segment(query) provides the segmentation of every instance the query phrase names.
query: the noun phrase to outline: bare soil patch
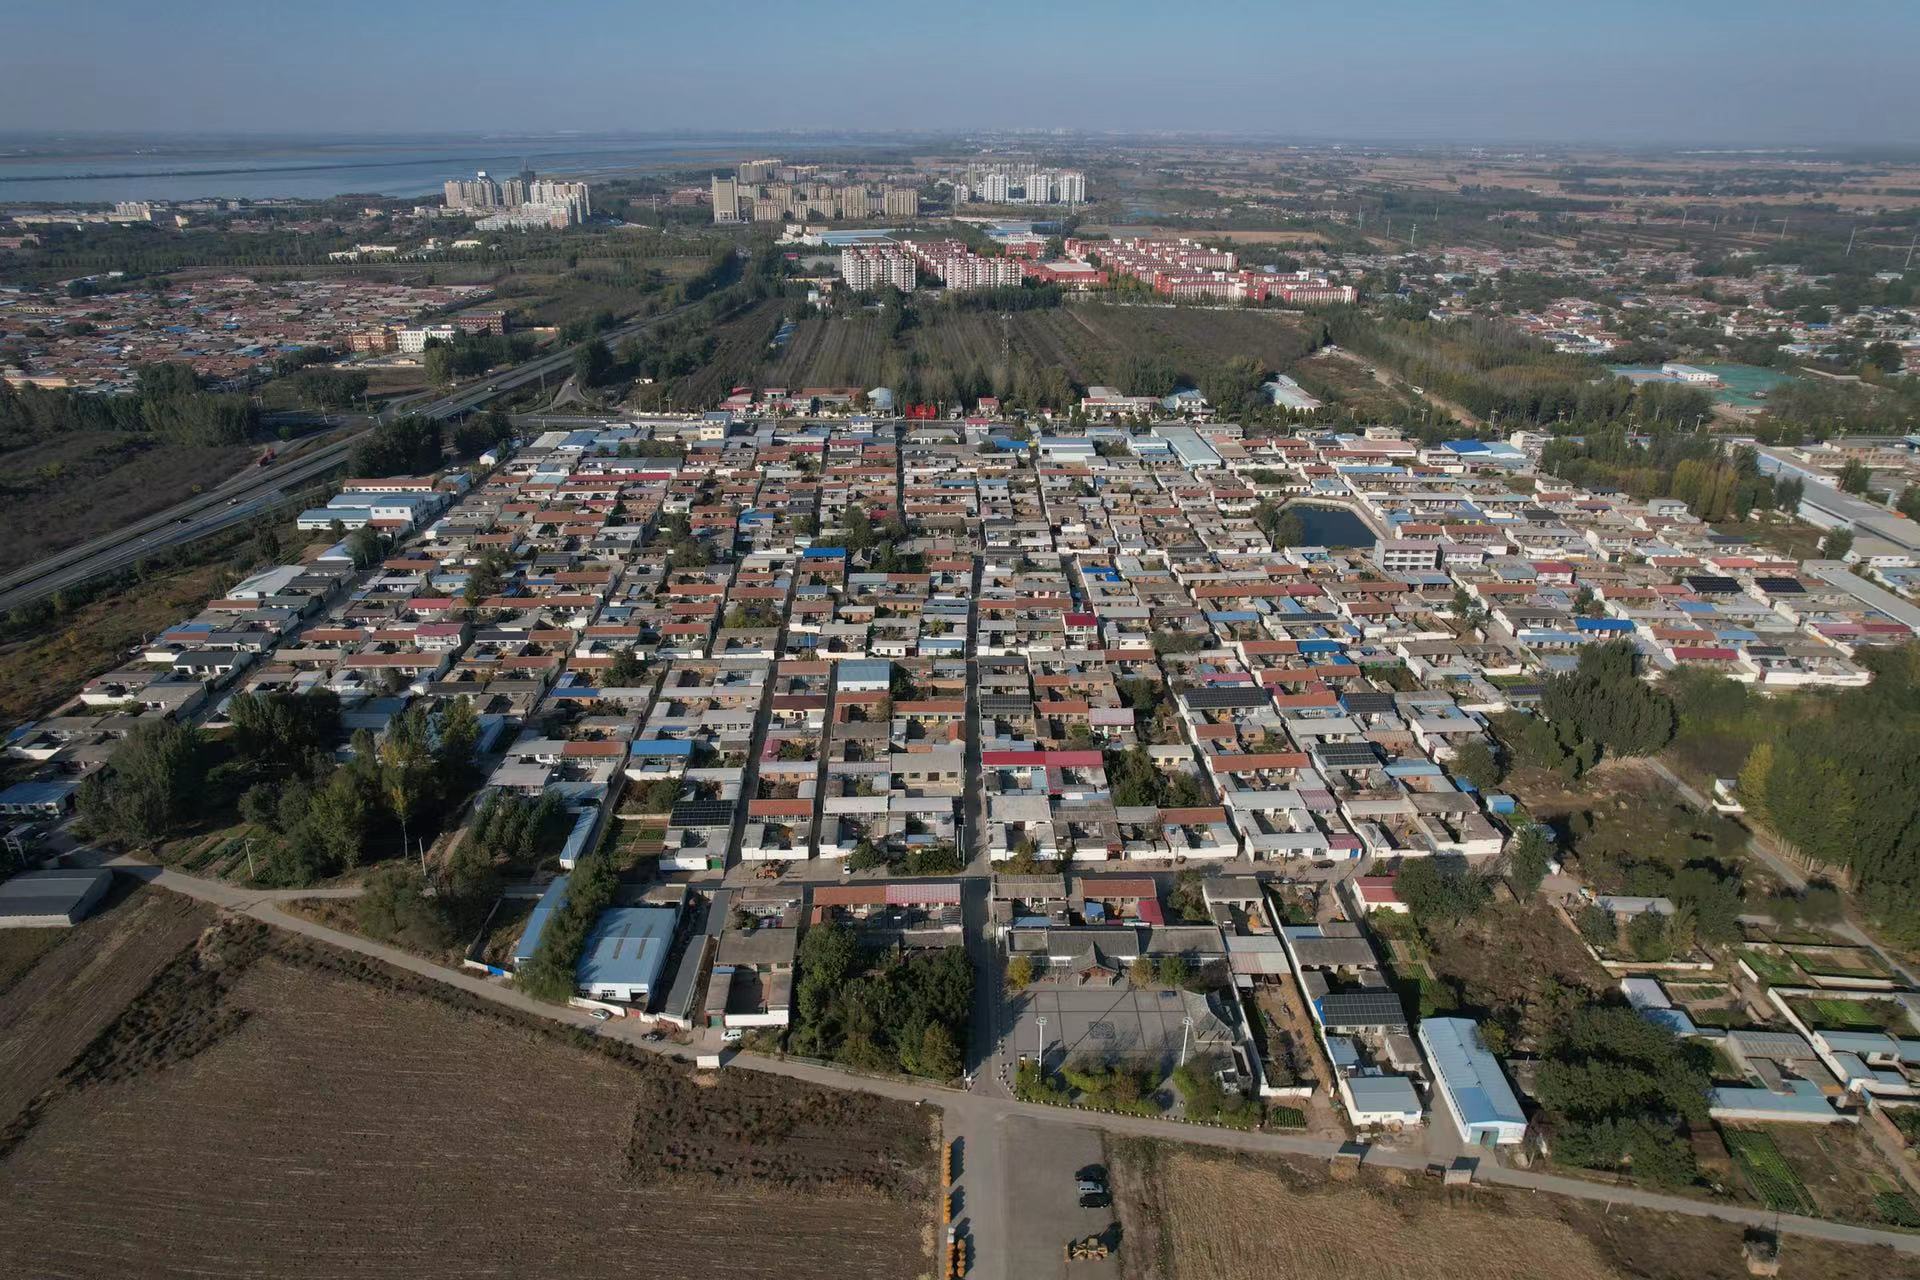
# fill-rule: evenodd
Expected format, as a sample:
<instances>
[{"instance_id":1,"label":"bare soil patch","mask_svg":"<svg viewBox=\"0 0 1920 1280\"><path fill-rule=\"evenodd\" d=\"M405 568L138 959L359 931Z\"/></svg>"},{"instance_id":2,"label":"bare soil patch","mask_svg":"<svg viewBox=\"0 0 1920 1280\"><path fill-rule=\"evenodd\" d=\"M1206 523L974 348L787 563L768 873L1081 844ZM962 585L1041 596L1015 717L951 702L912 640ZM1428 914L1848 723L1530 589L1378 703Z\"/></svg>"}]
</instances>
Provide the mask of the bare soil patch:
<instances>
[{"instance_id":1,"label":"bare soil patch","mask_svg":"<svg viewBox=\"0 0 1920 1280\"><path fill-rule=\"evenodd\" d=\"M696 1096L687 1069L556 1028L346 954L236 920L220 930L221 945L186 950L81 1057L33 1127L0 1163L0 1198L13 1207L0 1243L0 1274L333 1277L350 1274L468 1277L476 1275L905 1277L931 1273L932 1116L908 1106L729 1072Z\"/></svg>"},{"instance_id":2,"label":"bare soil patch","mask_svg":"<svg viewBox=\"0 0 1920 1280\"><path fill-rule=\"evenodd\" d=\"M1110 1162L1126 1243L1122 1251L1128 1280L1447 1280L1466 1275L1482 1280L1735 1280L1746 1275L1741 1255L1742 1229L1733 1224L1483 1188L1443 1191L1437 1186L1368 1174L1336 1183L1319 1166L1143 1142L1111 1143ZM1920 1264L1888 1249L1832 1245L1788 1238L1781 1275L1791 1280L1847 1280L1920 1275Z\"/></svg>"},{"instance_id":3,"label":"bare soil patch","mask_svg":"<svg viewBox=\"0 0 1920 1280\"><path fill-rule=\"evenodd\" d=\"M45 1092L55 1087L62 1074L212 921L212 912L189 900L121 878L106 904L93 916L55 939L9 980L0 996L0 1136L28 1122L22 1118Z\"/></svg>"}]
</instances>

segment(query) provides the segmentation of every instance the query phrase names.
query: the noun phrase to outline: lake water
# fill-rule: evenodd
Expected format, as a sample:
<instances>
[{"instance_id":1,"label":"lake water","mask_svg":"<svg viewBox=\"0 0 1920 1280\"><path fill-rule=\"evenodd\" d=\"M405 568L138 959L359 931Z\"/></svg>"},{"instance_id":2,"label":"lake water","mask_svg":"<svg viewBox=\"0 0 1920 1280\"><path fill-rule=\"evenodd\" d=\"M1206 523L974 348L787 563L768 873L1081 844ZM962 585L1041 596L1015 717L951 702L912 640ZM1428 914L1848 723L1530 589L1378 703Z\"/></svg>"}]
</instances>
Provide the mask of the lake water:
<instances>
[{"instance_id":1,"label":"lake water","mask_svg":"<svg viewBox=\"0 0 1920 1280\"><path fill-rule=\"evenodd\" d=\"M205 197L320 199L347 193L401 197L437 194L446 180L484 170L501 177L520 171L523 162L544 175L592 179L667 167L697 167L768 142L764 138L714 137L541 138L435 138L368 140L76 140L65 143L0 138L0 202L94 203L141 199L181 201Z\"/></svg>"},{"instance_id":2,"label":"lake water","mask_svg":"<svg viewBox=\"0 0 1920 1280\"><path fill-rule=\"evenodd\" d=\"M1346 509L1296 503L1285 508L1299 516L1304 527L1307 544L1330 547L1372 547L1377 537L1363 519Z\"/></svg>"}]
</instances>

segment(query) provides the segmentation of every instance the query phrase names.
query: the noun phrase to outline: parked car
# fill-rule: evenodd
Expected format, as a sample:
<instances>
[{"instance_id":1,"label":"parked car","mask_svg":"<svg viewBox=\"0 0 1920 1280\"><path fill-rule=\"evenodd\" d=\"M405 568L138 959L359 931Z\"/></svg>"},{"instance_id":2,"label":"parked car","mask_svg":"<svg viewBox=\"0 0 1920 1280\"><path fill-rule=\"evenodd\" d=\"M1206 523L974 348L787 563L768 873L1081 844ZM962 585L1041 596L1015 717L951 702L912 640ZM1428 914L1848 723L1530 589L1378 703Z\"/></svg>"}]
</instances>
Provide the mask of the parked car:
<instances>
[{"instance_id":1,"label":"parked car","mask_svg":"<svg viewBox=\"0 0 1920 1280\"><path fill-rule=\"evenodd\" d=\"M742 1029L738 1028L730 1028L723 1031L722 1037L723 1043L735 1043L742 1040L744 1033Z\"/></svg>"},{"instance_id":2,"label":"parked car","mask_svg":"<svg viewBox=\"0 0 1920 1280\"><path fill-rule=\"evenodd\" d=\"M595 1009L591 1011L589 1016L596 1021L602 1022L610 1020L613 1015L608 1010L602 1009Z\"/></svg>"}]
</instances>

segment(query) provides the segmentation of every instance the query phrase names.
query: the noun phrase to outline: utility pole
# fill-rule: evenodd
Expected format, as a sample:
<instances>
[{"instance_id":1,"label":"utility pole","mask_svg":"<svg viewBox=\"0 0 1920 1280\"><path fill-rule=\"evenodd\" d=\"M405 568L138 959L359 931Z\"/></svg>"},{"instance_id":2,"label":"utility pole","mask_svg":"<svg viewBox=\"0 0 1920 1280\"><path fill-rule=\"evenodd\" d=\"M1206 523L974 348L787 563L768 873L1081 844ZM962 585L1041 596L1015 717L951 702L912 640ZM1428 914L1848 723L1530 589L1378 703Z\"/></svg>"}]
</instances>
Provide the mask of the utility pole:
<instances>
[{"instance_id":1,"label":"utility pole","mask_svg":"<svg viewBox=\"0 0 1920 1280\"><path fill-rule=\"evenodd\" d=\"M1857 222L1850 230L1849 241L1844 256L1850 257L1857 233Z\"/></svg>"},{"instance_id":2,"label":"utility pole","mask_svg":"<svg viewBox=\"0 0 1920 1280\"><path fill-rule=\"evenodd\" d=\"M1916 245L1920 245L1920 231L1916 231L1914 238L1910 242L1910 247L1903 266L1903 271L1911 267L1912 262Z\"/></svg>"}]
</instances>

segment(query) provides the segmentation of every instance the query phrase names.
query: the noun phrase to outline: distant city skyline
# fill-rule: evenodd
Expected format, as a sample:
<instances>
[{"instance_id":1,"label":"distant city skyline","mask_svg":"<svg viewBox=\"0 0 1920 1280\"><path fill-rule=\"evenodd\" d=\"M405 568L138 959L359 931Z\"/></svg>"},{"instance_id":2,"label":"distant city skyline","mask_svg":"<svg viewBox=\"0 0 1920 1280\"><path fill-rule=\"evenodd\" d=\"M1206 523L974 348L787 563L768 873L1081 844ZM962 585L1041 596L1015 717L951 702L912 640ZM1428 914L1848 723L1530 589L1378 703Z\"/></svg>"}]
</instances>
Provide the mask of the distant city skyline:
<instances>
[{"instance_id":1,"label":"distant city skyline","mask_svg":"<svg viewBox=\"0 0 1920 1280\"><path fill-rule=\"evenodd\" d=\"M936 8L844 0L799 7L746 1L724 9L662 9L562 0L539 6L479 0L460 9L347 0L321 7L266 7L216 0L185 7L79 0L13 12L0 67L0 117L12 131L367 133L851 130L920 132L1020 128L1131 132L1169 131L1404 142L1549 142L1664 145L1904 145L1920 141L1920 82L1910 64L1920 40L1920 5L1866 0L1833 11L1773 0L1683 6L1631 0L1599 10L1493 0L1341 7L1236 3L1041 8L998 1Z\"/></svg>"}]
</instances>

